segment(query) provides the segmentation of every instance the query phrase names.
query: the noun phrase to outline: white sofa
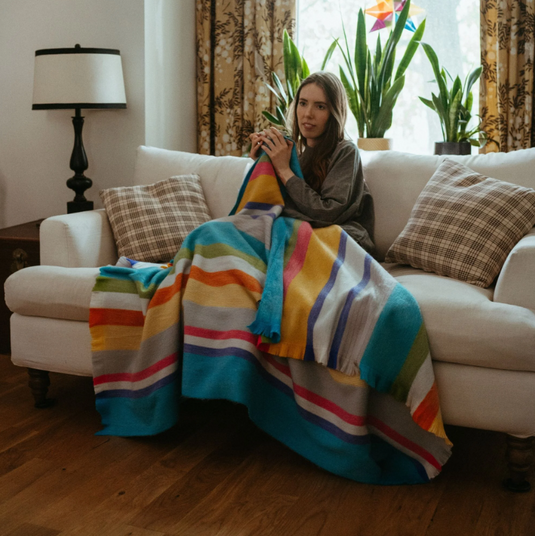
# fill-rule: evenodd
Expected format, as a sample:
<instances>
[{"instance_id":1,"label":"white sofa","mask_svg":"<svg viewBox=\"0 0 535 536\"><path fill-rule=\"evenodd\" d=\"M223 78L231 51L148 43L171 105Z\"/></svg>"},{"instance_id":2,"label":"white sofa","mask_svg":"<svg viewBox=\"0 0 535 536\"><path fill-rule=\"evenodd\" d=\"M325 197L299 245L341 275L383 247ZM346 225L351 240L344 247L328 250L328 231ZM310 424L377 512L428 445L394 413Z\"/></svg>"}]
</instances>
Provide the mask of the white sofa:
<instances>
[{"instance_id":1,"label":"white sofa","mask_svg":"<svg viewBox=\"0 0 535 536\"><path fill-rule=\"evenodd\" d=\"M509 483L513 489L524 490L529 486L525 478L532 457L532 440L535 435L535 232L533 228L511 252L494 286L486 289L405 266L385 265L388 271L412 292L420 305L428 333L445 423L503 432L508 438ZM99 266L116 263L117 253L112 233L104 209L49 218L41 224L41 266L24 269L9 277L5 286L6 303L13 312L11 319L12 362L29 369L31 386L37 406L47 406L48 371L90 376L92 372L90 335L88 325L90 294ZM413 155L389 151L363 154L364 174L375 201L376 217L375 240L381 258L404 227L417 197L444 157ZM245 158L204 156L140 146L137 151L134 184L149 184L178 174L199 173L212 218L226 216L232 207L244 174L251 161ZM535 148L512 153L451 157L488 176L535 188Z\"/></svg>"}]
</instances>

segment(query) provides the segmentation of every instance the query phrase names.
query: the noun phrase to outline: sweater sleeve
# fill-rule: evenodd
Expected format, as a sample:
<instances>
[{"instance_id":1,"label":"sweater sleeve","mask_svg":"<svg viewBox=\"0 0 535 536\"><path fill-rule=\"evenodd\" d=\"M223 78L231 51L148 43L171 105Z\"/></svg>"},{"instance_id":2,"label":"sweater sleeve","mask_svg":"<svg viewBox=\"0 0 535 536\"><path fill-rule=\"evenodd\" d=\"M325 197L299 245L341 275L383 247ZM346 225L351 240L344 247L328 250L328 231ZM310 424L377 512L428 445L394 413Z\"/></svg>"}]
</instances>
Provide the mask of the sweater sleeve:
<instances>
[{"instance_id":1,"label":"sweater sleeve","mask_svg":"<svg viewBox=\"0 0 535 536\"><path fill-rule=\"evenodd\" d=\"M289 179L286 184L287 191L295 207L288 206L287 215L292 216L292 212L296 212L295 216L300 217L297 211L308 219L320 225L327 225L335 223L342 223L352 216L360 201L362 194L363 180L361 164L358 150L352 143L348 142L337 148L334 154L325 179L319 194L304 181L295 176Z\"/></svg>"}]
</instances>

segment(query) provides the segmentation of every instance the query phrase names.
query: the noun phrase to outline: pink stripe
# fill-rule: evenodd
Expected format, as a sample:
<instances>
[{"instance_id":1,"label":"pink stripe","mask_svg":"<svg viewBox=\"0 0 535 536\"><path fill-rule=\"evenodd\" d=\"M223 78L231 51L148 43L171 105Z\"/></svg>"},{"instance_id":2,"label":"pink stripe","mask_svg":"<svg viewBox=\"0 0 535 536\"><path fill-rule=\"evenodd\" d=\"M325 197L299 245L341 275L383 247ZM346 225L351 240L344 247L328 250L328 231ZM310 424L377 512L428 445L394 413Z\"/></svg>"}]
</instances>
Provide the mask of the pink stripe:
<instances>
[{"instance_id":1,"label":"pink stripe","mask_svg":"<svg viewBox=\"0 0 535 536\"><path fill-rule=\"evenodd\" d=\"M252 175L249 180L249 182L253 181L258 177L262 175L268 175L273 176L275 175L273 167L270 161L264 162L258 162L255 167Z\"/></svg>"},{"instance_id":2,"label":"pink stripe","mask_svg":"<svg viewBox=\"0 0 535 536\"><path fill-rule=\"evenodd\" d=\"M249 332L238 330L219 331L190 326L185 326L184 331L185 334L202 338L215 340L238 339L246 341L256 345L258 336Z\"/></svg>"},{"instance_id":3,"label":"pink stripe","mask_svg":"<svg viewBox=\"0 0 535 536\"><path fill-rule=\"evenodd\" d=\"M147 368L135 373L123 373L107 374L95 377L93 381L94 385L99 385L104 383L108 383L122 381L136 382L147 378L153 375L157 372L176 362L177 358L177 353L173 353Z\"/></svg>"},{"instance_id":4,"label":"pink stripe","mask_svg":"<svg viewBox=\"0 0 535 536\"><path fill-rule=\"evenodd\" d=\"M294 392L299 396L332 413L351 425L360 426L365 426L368 418L351 414L340 407L331 401L294 383L293 388Z\"/></svg>"},{"instance_id":5,"label":"pink stripe","mask_svg":"<svg viewBox=\"0 0 535 536\"><path fill-rule=\"evenodd\" d=\"M267 362L276 369L280 372L287 376L291 378L290 366L284 364L277 361L270 355L266 353L263 353L264 357L266 361Z\"/></svg>"},{"instance_id":6,"label":"pink stripe","mask_svg":"<svg viewBox=\"0 0 535 536\"><path fill-rule=\"evenodd\" d=\"M441 471L441 466L437 460L427 451L423 448L400 434L381 421L371 416L369 420L370 425L375 427L401 445L417 454L433 466L439 471Z\"/></svg>"},{"instance_id":7,"label":"pink stripe","mask_svg":"<svg viewBox=\"0 0 535 536\"><path fill-rule=\"evenodd\" d=\"M283 283L284 293L285 295L289 285L302 268L305 260L310 239L312 235L312 227L307 223L301 223L298 229L298 234L294 250L284 270L283 277Z\"/></svg>"}]
</instances>

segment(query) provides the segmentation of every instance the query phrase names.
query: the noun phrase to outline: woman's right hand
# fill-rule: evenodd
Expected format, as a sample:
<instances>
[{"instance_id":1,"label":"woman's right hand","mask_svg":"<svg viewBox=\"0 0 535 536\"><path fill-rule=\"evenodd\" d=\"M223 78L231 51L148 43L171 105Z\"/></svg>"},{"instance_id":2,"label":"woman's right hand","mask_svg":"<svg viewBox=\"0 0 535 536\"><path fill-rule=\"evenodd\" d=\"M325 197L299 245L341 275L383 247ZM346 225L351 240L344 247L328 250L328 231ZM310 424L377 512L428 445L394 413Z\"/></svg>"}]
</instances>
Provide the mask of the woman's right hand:
<instances>
[{"instance_id":1,"label":"woman's right hand","mask_svg":"<svg viewBox=\"0 0 535 536\"><path fill-rule=\"evenodd\" d=\"M262 149L262 145L265 135L262 133L252 133L249 137L251 141L251 149L249 153L249 157L255 160L257 159Z\"/></svg>"}]
</instances>

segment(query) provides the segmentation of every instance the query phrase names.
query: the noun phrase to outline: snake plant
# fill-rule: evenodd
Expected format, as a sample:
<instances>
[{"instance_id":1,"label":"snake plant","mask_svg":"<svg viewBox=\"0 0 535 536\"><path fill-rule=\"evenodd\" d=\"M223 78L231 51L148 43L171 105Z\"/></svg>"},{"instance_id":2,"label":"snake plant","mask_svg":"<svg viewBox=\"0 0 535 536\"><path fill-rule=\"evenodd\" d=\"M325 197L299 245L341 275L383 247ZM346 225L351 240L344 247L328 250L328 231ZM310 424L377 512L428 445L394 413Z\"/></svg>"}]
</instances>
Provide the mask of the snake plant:
<instances>
[{"instance_id":1,"label":"snake plant","mask_svg":"<svg viewBox=\"0 0 535 536\"><path fill-rule=\"evenodd\" d=\"M346 91L350 109L356 119L359 137L374 138L383 138L386 131L392 126L393 110L405 82L405 73L418 47L425 29L425 20L419 25L409 43L394 74L396 50L408 17L411 0L407 0L383 48L380 35L378 36L374 54L368 47L364 12L361 8L358 13L354 55L351 54L345 26L343 30L344 42L342 47L339 39L334 40L327 52L321 68L325 67L337 46L341 50L345 66L339 66L341 79Z\"/></svg>"},{"instance_id":2,"label":"snake plant","mask_svg":"<svg viewBox=\"0 0 535 536\"><path fill-rule=\"evenodd\" d=\"M304 57L300 54L296 45L290 37L286 30L283 31L283 57L285 81L285 87L275 72L272 72L273 85L266 84L267 88L276 96L275 115L266 110L261 113L269 122L279 127L284 131L288 130L286 119L287 113L302 80L306 78L310 73L309 68Z\"/></svg>"},{"instance_id":3,"label":"snake plant","mask_svg":"<svg viewBox=\"0 0 535 536\"><path fill-rule=\"evenodd\" d=\"M422 43L425 52L431 64L438 87L438 95L432 94L432 100L419 97L422 102L438 114L444 142L468 142L475 147L482 147L487 141L487 136L480 126L481 122L472 128L468 130L468 124L472 118L473 95L471 89L482 73L482 66L478 67L468 74L463 83L458 75L454 80L445 69L440 67L437 55L432 47L428 44ZM452 83L451 88L448 88L448 78Z\"/></svg>"}]
</instances>

